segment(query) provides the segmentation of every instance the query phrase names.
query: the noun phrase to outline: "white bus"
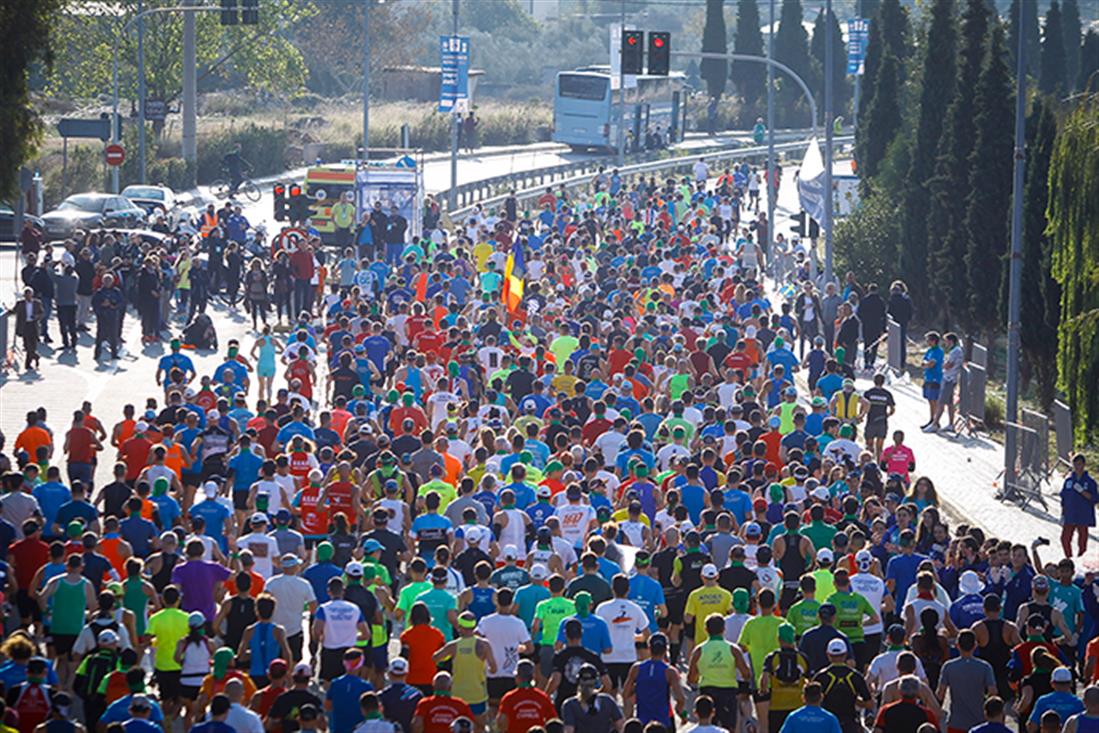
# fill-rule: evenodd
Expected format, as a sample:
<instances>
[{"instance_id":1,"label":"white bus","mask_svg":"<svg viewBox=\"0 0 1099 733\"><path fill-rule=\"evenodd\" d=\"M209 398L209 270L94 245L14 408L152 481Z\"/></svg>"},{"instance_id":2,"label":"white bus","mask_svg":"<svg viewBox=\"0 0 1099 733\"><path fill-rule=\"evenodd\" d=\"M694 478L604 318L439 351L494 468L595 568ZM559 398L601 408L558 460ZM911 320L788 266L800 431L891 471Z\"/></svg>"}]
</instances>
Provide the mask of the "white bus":
<instances>
[{"instance_id":1,"label":"white bus","mask_svg":"<svg viewBox=\"0 0 1099 733\"><path fill-rule=\"evenodd\" d=\"M591 66L571 71L559 72L555 79L553 141L569 145L575 149L594 148L613 151L617 143L617 111L613 108L618 96L618 81L606 66ZM671 122L673 92L684 89L685 77L681 72L674 72L668 76L637 75L637 87L627 87L625 98L624 123L627 130L633 129L636 111L640 110L642 117L640 134L644 135L646 128L655 129L658 125L666 138Z\"/></svg>"}]
</instances>

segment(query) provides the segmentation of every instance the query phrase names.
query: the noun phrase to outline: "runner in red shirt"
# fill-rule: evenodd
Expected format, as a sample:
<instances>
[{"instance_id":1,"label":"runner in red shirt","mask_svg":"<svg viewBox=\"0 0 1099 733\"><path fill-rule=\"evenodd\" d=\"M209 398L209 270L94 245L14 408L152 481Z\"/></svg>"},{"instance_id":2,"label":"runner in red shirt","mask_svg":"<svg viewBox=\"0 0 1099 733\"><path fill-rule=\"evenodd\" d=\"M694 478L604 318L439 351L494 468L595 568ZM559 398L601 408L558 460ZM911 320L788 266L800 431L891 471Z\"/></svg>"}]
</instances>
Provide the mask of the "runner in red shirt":
<instances>
[{"instance_id":1,"label":"runner in red shirt","mask_svg":"<svg viewBox=\"0 0 1099 733\"><path fill-rule=\"evenodd\" d=\"M9 551L14 570L17 590L16 599L22 623L26 627L34 620L41 619L41 612L37 601L30 593L34 577L39 568L49 562L49 546L41 540L41 528L36 520L28 519L23 523L22 530L25 538L11 545Z\"/></svg>"},{"instance_id":2,"label":"runner in red shirt","mask_svg":"<svg viewBox=\"0 0 1099 733\"><path fill-rule=\"evenodd\" d=\"M516 667L517 688L506 693L501 699L495 727L502 733L526 733L531 727L544 725L546 721L556 717L556 710L550 697L542 690L533 686L534 666L530 660L521 660Z\"/></svg>"},{"instance_id":3,"label":"runner in red shirt","mask_svg":"<svg viewBox=\"0 0 1099 733\"><path fill-rule=\"evenodd\" d=\"M470 707L465 701L450 696L451 676L448 672L439 672L434 679L433 686L435 694L421 699L415 709L413 720L414 729L427 733L451 733L451 724L456 718L465 717L473 721L474 716Z\"/></svg>"},{"instance_id":4,"label":"runner in red shirt","mask_svg":"<svg viewBox=\"0 0 1099 733\"><path fill-rule=\"evenodd\" d=\"M126 465L125 480L132 485L136 480L148 463L149 452L153 444L145 435L147 424L143 421L137 423L134 435L122 444L117 458Z\"/></svg>"},{"instance_id":5,"label":"runner in red shirt","mask_svg":"<svg viewBox=\"0 0 1099 733\"><path fill-rule=\"evenodd\" d=\"M299 358L296 359L289 364L286 372L286 378L288 383L292 384L294 380L298 380L300 384L299 394L309 400L313 400L313 384L315 380L315 370L312 364L304 356L306 352L305 349L300 349L298 354Z\"/></svg>"}]
</instances>

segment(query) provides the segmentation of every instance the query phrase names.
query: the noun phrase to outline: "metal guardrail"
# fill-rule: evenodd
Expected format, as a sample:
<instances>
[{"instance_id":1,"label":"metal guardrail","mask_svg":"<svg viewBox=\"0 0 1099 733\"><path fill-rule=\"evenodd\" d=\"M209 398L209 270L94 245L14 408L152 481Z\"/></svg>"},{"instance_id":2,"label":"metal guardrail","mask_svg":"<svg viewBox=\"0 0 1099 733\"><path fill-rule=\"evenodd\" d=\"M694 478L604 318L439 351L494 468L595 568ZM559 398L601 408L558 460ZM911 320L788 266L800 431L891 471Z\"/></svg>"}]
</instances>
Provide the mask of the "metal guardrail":
<instances>
[{"instance_id":1,"label":"metal guardrail","mask_svg":"<svg viewBox=\"0 0 1099 733\"><path fill-rule=\"evenodd\" d=\"M547 185L556 185L571 188L587 185L594 177L600 167L609 168L606 160L595 159L500 176L460 186L457 191L458 208L448 213L452 221L459 220L469 215L477 204L487 207L502 205L511 190L521 204L543 194ZM689 173L692 166L701 158L709 164L758 157L767 155L768 147L764 146L729 147L713 152L696 152L685 155L623 166L617 169L623 177L660 172L674 173L680 171ZM774 145L775 152L796 152L808 146L809 140L803 139ZM836 146L854 142L854 135L833 137ZM441 192L439 200L445 200L446 192Z\"/></svg>"}]
</instances>

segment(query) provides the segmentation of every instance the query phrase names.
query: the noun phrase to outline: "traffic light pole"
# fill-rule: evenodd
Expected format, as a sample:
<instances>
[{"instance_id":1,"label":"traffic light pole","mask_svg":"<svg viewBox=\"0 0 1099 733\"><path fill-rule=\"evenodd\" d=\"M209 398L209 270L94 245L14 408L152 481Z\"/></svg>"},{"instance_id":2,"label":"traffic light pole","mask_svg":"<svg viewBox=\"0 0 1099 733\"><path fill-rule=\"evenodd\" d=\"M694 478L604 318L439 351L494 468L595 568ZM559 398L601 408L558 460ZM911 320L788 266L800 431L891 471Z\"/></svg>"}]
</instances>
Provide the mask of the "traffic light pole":
<instances>
[{"instance_id":1,"label":"traffic light pole","mask_svg":"<svg viewBox=\"0 0 1099 733\"><path fill-rule=\"evenodd\" d=\"M833 73L833 25L832 0L826 0L825 11L825 55L824 94L825 116L824 123L825 142L824 165L824 219L821 223L824 230L825 245L824 262L824 283L833 282L833 189L832 184L833 170L833 116L833 88L834 84Z\"/></svg>"},{"instance_id":2,"label":"traffic light pole","mask_svg":"<svg viewBox=\"0 0 1099 733\"><path fill-rule=\"evenodd\" d=\"M459 133L461 122L461 116L456 103L452 113L451 130L450 182L448 194L448 210L452 211L456 208L458 179L457 173L458 165L458 155ZM459 28L459 0L452 0L452 35L457 37Z\"/></svg>"},{"instance_id":3,"label":"traffic light pole","mask_svg":"<svg viewBox=\"0 0 1099 733\"><path fill-rule=\"evenodd\" d=\"M369 74L370 52L370 10L371 0L363 0L364 6L364 21L363 32L364 36L363 51L363 95L362 118L362 160L366 163L369 159Z\"/></svg>"},{"instance_id":4,"label":"traffic light pole","mask_svg":"<svg viewBox=\"0 0 1099 733\"><path fill-rule=\"evenodd\" d=\"M621 27L618 35L619 45L618 86L619 95L617 109L617 136L616 145L618 166L624 165L624 109L625 105L624 62L622 42L622 35L625 30L626 16L626 5L625 0L620 0L620 17Z\"/></svg>"},{"instance_id":5,"label":"traffic light pole","mask_svg":"<svg viewBox=\"0 0 1099 733\"><path fill-rule=\"evenodd\" d=\"M773 254L776 200L775 174L776 160L775 156L774 123L774 66L771 62L774 54L775 0L769 0L769 26L767 52L767 128L768 132L767 141L768 148L767 179L767 203L768 211L767 244L766 256L774 263L778 261ZM776 267L775 276L781 276Z\"/></svg>"},{"instance_id":6,"label":"traffic light pole","mask_svg":"<svg viewBox=\"0 0 1099 733\"><path fill-rule=\"evenodd\" d=\"M814 97L805 81L790 67L776 60L761 56L733 53L671 51L670 56L675 58L686 59L710 59L723 60L727 62L740 61L765 64L784 73L790 77L797 83L803 94L810 109L812 136L818 136L818 108Z\"/></svg>"}]
</instances>

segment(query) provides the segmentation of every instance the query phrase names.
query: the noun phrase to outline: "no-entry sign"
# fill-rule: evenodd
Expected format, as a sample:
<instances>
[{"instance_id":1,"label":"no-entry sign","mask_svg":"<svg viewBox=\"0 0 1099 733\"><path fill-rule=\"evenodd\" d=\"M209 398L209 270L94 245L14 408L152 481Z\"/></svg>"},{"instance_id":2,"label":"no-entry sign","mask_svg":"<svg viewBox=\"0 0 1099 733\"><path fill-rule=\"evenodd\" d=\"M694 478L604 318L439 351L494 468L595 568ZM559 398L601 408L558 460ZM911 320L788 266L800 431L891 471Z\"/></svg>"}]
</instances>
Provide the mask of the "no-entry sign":
<instances>
[{"instance_id":1,"label":"no-entry sign","mask_svg":"<svg viewBox=\"0 0 1099 733\"><path fill-rule=\"evenodd\" d=\"M108 166L119 166L125 161L125 152L123 147L118 144L111 144L105 147L105 160Z\"/></svg>"}]
</instances>

